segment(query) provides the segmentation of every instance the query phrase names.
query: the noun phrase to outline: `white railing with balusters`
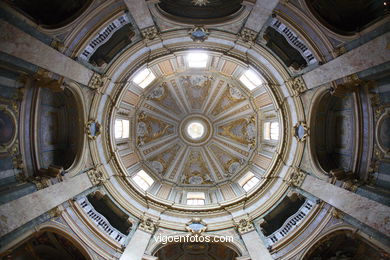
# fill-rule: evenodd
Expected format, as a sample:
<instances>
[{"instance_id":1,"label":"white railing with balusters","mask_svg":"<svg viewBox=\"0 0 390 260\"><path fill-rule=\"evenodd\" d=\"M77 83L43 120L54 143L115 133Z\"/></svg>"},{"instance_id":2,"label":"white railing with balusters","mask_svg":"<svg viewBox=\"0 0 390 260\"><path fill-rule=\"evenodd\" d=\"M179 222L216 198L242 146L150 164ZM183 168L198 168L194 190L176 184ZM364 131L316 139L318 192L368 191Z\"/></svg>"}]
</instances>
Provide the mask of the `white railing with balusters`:
<instances>
[{"instance_id":1,"label":"white railing with balusters","mask_svg":"<svg viewBox=\"0 0 390 260\"><path fill-rule=\"evenodd\" d=\"M77 200L78 203L91 220L96 224L96 226L106 234L112 238L116 241L123 245L125 245L126 237L126 235L125 235L115 228L111 226L109 222L105 217L95 210L86 197L84 197Z\"/></svg>"},{"instance_id":2,"label":"white railing with balusters","mask_svg":"<svg viewBox=\"0 0 390 260\"><path fill-rule=\"evenodd\" d=\"M271 21L271 26L284 36L284 37L290 44L292 46L299 51L304 58L308 64L313 64L317 62L316 58L314 56L310 50L302 40L291 30L284 24L276 18L273 18L272 23Z\"/></svg>"},{"instance_id":3,"label":"white railing with balusters","mask_svg":"<svg viewBox=\"0 0 390 260\"><path fill-rule=\"evenodd\" d=\"M310 201L312 200L307 199L297 212L288 218L280 228L270 235L266 237L267 239L268 245L272 245L274 244L286 236L301 223L304 219L314 207L315 203L316 202Z\"/></svg>"},{"instance_id":4,"label":"white railing with balusters","mask_svg":"<svg viewBox=\"0 0 390 260\"><path fill-rule=\"evenodd\" d=\"M90 58L97 49L102 45L109 40L114 33L126 24L130 23L130 21L126 14L124 14L109 24L96 35L89 43L81 54L80 53L79 59L88 62Z\"/></svg>"}]
</instances>

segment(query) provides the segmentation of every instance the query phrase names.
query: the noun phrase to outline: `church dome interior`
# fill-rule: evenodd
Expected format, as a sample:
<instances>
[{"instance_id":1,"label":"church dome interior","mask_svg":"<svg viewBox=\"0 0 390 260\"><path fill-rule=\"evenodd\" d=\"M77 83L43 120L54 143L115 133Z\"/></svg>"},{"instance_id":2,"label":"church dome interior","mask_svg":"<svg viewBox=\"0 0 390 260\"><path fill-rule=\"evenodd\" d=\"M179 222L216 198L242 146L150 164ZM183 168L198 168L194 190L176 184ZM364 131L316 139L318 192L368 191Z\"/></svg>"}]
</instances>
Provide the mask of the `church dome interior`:
<instances>
[{"instance_id":1,"label":"church dome interior","mask_svg":"<svg viewBox=\"0 0 390 260\"><path fill-rule=\"evenodd\" d=\"M0 4L0 259L153 260L385 260L390 258L390 2L386 0L327 0L62 0L5 0Z\"/></svg>"}]
</instances>

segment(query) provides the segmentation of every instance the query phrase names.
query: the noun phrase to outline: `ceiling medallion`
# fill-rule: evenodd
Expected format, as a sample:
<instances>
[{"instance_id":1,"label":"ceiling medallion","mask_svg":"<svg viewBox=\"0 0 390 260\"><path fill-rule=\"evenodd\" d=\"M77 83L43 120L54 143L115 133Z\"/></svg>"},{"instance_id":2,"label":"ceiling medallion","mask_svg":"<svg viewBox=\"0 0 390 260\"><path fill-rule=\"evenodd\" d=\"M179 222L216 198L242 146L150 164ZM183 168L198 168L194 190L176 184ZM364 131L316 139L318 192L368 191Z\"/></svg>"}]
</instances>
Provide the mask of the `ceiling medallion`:
<instances>
[{"instance_id":1,"label":"ceiling medallion","mask_svg":"<svg viewBox=\"0 0 390 260\"><path fill-rule=\"evenodd\" d=\"M193 5L198 6L205 6L210 2L207 0L192 0Z\"/></svg>"}]
</instances>

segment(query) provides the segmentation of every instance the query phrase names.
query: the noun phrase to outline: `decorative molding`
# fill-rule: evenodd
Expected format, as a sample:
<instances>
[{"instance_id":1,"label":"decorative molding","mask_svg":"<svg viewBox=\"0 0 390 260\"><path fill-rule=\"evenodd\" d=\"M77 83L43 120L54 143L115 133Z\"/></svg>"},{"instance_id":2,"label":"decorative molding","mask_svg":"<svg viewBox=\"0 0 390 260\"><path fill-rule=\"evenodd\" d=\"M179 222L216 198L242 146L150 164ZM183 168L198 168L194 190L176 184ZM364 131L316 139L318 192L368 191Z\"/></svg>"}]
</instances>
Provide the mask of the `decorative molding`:
<instances>
[{"instance_id":1,"label":"decorative molding","mask_svg":"<svg viewBox=\"0 0 390 260\"><path fill-rule=\"evenodd\" d=\"M141 33L143 37L144 38L148 40L152 40L156 38L158 35L159 37L159 32L156 26L151 26L143 29L141 29Z\"/></svg>"},{"instance_id":2,"label":"decorative molding","mask_svg":"<svg viewBox=\"0 0 390 260\"><path fill-rule=\"evenodd\" d=\"M98 73L94 73L90 80L88 84L88 87L92 89L98 89L102 87L104 83L103 78L103 76L102 75Z\"/></svg>"},{"instance_id":3,"label":"decorative molding","mask_svg":"<svg viewBox=\"0 0 390 260\"><path fill-rule=\"evenodd\" d=\"M255 227L252 221L248 218L242 218L244 219L240 219L238 223L236 223L236 226L237 230L241 235L249 232L255 230Z\"/></svg>"},{"instance_id":4,"label":"decorative molding","mask_svg":"<svg viewBox=\"0 0 390 260\"><path fill-rule=\"evenodd\" d=\"M298 97L307 90L306 85L303 80L302 76L298 76L298 77L293 78L288 81L290 83L292 91L293 96Z\"/></svg>"},{"instance_id":5,"label":"decorative molding","mask_svg":"<svg viewBox=\"0 0 390 260\"><path fill-rule=\"evenodd\" d=\"M37 189L37 190L41 190L50 186L50 182L48 178L36 177L31 177L31 182L34 183Z\"/></svg>"},{"instance_id":6,"label":"decorative molding","mask_svg":"<svg viewBox=\"0 0 390 260\"><path fill-rule=\"evenodd\" d=\"M150 218L142 218L140 221L139 227L137 227L141 230L145 231L145 232L153 234L157 228L158 226L159 225Z\"/></svg>"},{"instance_id":7,"label":"decorative molding","mask_svg":"<svg viewBox=\"0 0 390 260\"><path fill-rule=\"evenodd\" d=\"M96 139L101 133L101 125L97 121L91 120L86 124L86 132L88 136L88 138L92 140L96 140Z\"/></svg>"},{"instance_id":8,"label":"decorative molding","mask_svg":"<svg viewBox=\"0 0 390 260\"><path fill-rule=\"evenodd\" d=\"M90 180L94 186L97 186L102 184L106 182L107 180L103 173L95 169L93 169L87 172L87 173Z\"/></svg>"},{"instance_id":9,"label":"decorative molding","mask_svg":"<svg viewBox=\"0 0 390 260\"><path fill-rule=\"evenodd\" d=\"M296 187L300 187L302 184L306 176L307 175L298 168L294 168L293 172L290 175L290 177L288 181L287 181L290 186Z\"/></svg>"},{"instance_id":10,"label":"decorative molding","mask_svg":"<svg viewBox=\"0 0 390 260\"><path fill-rule=\"evenodd\" d=\"M243 28L240 32L240 38L245 42L254 42L256 39L257 38L258 32L252 30L248 28Z\"/></svg>"},{"instance_id":11,"label":"decorative molding","mask_svg":"<svg viewBox=\"0 0 390 260\"><path fill-rule=\"evenodd\" d=\"M188 33L193 41L196 42L203 42L208 38L209 34L209 32L205 27L201 26L194 26L193 28L188 31Z\"/></svg>"},{"instance_id":12,"label":"decorative molding","mask_svg":"<svg viewBox=\"0 0 390 260\"><path fill-rule=\"evenodd\" d=\"M336 208L333 208L332 211L332 216L337 219L343 219L343 218L345 214L346 213L344 213L340 210Z\"/></svg>"}]
</instances>

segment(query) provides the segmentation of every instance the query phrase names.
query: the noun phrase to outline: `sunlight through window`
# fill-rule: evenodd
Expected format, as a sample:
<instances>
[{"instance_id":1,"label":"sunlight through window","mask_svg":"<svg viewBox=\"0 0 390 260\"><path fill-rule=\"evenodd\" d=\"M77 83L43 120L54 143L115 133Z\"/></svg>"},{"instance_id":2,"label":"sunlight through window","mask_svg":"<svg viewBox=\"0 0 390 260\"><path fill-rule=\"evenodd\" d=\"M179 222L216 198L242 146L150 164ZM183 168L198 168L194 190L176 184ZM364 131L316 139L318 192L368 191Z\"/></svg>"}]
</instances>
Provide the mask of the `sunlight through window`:
<instances>
[{"instance_id":1,"label":"sunlight through window","mask_svg":"<svg viewBox=\"0 0 390 260\"><path fill-rule=\"evenodd\" d=\"M142 70L133 78L133 82L135 83L142 88L146 88L156 77L153 73L152 71L151 71L147 68L146 68Z\"/></svg>"},{"instance_id":2,"label":"sunlight through window","mask_svg":"<svg viewBox=\"0 0 390 260\"><path fill-rule=\"evenodd\" d=\"M250 69L243 74L242 75L239 79L249 90L253 90L255 88L259 86L263 83L262 79L252 70Z\"/></svg>"},{"instance_id":3,"label":"sunlight through window","mask_svg":"<svg viewBox=\"0 0 390 260\"><path fill-rule=\"evenodd\" d=\"M188 62L188 66L192 68L202 68L206 67L208 59L208 55L205 53L197 53L196 52L188 54L187 58Z\"/></svg>"}]
</instances>

